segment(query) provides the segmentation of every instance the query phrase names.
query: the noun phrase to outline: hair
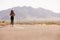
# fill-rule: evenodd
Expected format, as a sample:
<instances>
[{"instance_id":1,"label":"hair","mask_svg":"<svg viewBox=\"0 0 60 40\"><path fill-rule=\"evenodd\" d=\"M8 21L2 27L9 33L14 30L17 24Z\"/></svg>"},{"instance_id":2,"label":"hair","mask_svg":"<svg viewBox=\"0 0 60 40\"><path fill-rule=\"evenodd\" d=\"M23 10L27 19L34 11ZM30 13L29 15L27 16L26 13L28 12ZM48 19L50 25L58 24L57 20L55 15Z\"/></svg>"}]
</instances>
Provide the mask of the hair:
<instances>
[{"instance_id":1,"label":"hair","mask_svg":"<svg viewBox=\"0 0 60 40\"><path fill-rule=\"evenodd\" d=\"M15 14L13 10L11 10L10 16L15 16Z\"/></svg>"}]
</instances>

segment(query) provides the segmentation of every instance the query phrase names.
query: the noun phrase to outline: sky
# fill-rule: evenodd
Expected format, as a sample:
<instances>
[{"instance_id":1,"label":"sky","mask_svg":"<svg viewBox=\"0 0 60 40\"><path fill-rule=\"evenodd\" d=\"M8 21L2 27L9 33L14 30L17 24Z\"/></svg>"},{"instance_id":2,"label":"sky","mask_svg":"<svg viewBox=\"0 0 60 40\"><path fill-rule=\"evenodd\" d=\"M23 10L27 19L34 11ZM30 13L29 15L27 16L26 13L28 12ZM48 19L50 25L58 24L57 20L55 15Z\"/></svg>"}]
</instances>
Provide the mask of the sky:
<instances>
[{"instance_id":1,"label":"sky","mask_svg":"<svg viewBox=\"0 0 60 40\"><path fill-rule=\"evenodd\" d=\"M54 11L52 12L60 13L60 0L0 0L0 11L3 10L4 10L14 7L20 6L21 7L26 6L30 6L34 8L40 8L40 7L50 10Z\"/></svg>"}]
</instances>

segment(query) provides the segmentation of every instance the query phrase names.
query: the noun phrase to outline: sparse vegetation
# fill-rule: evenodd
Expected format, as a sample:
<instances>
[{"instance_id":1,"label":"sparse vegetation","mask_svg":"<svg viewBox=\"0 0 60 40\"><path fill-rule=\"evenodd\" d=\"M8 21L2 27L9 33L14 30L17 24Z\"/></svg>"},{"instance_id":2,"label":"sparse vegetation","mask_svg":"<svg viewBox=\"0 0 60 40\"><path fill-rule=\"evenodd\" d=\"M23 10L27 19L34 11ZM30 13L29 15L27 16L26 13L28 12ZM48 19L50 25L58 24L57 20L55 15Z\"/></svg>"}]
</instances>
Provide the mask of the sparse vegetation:
<instances>
[{"instance_id":1,"label":"sparse vegetation","mask_svg":"<svg viewBox=\"0 0 60 40\"><path fill-rule=\"evenodd\" d=\"M26 24L24 25L34 25L39 24L44 25L42 24L51 25L60 25L60 22L16 22L13 24L18 24L22 25ZM0 25L3 26L9 25L11 23L8 21L0 21Z\"/></svg>"},{"instance_id":2,"label":"sparse vegetation","mask_svg":"<svg viewBox=\"0 0 60 40\"><path fill-rule=\"evenodd\" d=\"M23 24L30 25L41 24L51 25L55 24L53 25L60 25L60 22L15 22L15 24Z\"/></svg>"}]
</instances>

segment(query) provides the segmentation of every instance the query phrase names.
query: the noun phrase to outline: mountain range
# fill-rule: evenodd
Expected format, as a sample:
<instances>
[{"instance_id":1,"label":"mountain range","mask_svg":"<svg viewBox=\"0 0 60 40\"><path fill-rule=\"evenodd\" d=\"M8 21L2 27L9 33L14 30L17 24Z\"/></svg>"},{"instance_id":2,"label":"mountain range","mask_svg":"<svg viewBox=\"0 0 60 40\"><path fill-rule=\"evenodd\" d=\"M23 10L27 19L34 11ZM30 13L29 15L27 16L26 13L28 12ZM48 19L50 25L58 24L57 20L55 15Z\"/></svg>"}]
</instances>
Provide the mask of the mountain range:
<instances>
[{"instance_id":1,"label":"mountain range","mask_svg":"<svg viewBox=\"0 0 60 40\"><path fill-rule=\"evenodd\" d=\"M29 19L27 20L31 20L35 19L33 20L43 18L43 19L50 18L60 18L60 13L56 13L50 10L42 8L35 8L29 7L23 6L25 7L13 7L11 10L11 8L4 10L0 11L0 20L9 20L10 19L10 15L9 15L12 9L13 10L14 10L15 15L16 13L15 17L15 20L21 20L21 19L25 20Z\"/></svg>"}]
</instances>

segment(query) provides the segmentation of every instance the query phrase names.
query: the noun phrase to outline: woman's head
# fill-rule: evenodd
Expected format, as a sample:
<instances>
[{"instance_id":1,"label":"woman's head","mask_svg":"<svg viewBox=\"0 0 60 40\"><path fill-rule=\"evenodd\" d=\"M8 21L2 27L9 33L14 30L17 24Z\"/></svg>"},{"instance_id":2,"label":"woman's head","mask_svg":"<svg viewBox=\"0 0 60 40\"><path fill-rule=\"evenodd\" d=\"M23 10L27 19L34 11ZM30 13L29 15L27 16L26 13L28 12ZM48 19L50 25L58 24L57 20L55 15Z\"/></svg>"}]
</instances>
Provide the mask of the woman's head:
<instances>
[{"instance_id":1,"label":"woman's head","mask_svg":"<svg viewBox=\"0 0 60 40\"><path fill-rule=\"evenodd\" d=\"M11 10L10 15L11 16L15 16L15 14L13 10Z\"/></svg>"}]
</instances>

